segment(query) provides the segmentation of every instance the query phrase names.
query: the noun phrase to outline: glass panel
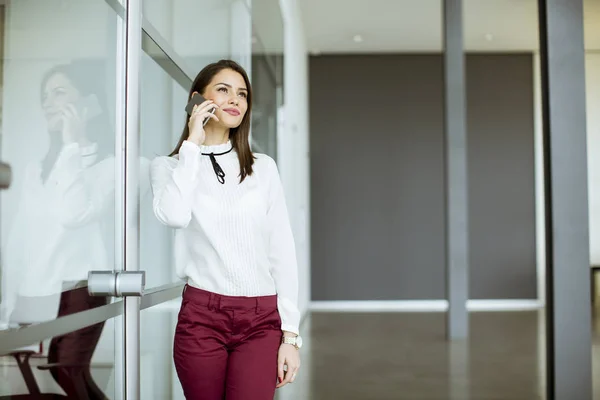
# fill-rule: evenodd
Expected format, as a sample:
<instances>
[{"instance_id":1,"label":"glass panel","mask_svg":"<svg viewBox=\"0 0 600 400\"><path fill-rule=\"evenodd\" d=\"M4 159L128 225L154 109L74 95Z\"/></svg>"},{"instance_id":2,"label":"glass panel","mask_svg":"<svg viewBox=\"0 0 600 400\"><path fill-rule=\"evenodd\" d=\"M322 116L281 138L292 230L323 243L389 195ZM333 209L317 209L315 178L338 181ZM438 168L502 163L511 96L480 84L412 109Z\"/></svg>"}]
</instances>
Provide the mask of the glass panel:
<instances>
[{"instance_id":1,"label":"glass panel","mask_svg":"<svg viewBox=\"0 0 600 400\"><path fill-rule=\"evenodd\" d=\"M142 56L141 130L140 154L142 158L141 180L140 261L141 268L146 271L146 287L150 288L179 281L175 273L173 247L173 229L162 225L154 215L152 207L152 192L144 182L149 182L148 165L153 158L171 153L178 140L186 121L184 108L191 79L186 87L174 79L168 63L157 64L156 60L162 57L149 57L145 52ZM223 58L234 58L249 70L250 64L250 12L244 1L206 1L196 2L187 0L172 3L148 1L144 2L144 17L172 48L175 62L184 62L179 67L185 68L192 79L207 64ZM141 399L184 399L172 362L172 345L180 299L157 306L142 312L141 325ZM201 33L189 27L202 27L208 39L190 41L189 37L200 37ZM236 32L244 38L232 44L229 39Z\"/></svg>"},{"instance_id":2,"label":"glass panel","mask_svg":"<svg viewBox=\"0 0 600 400\"><path fill-rule=\"evenodd\" d=\"M162 400L166 399L179 400L185 399L174 368L172 353L173 341L179 308L179 304L168 302L143 311L141 315L141 337L140 341L141 373L141 398L145 400Z\"/></svg>"},{"instance_id":3,"label":"glass panel","mask_svg":"<svg viewBox=\"0 0 600 400\"><path fill-rule=\"evenodd\" d=\"M144 3L144 17L160 35L156 43L168 43L172 48L163 47L167 51L172 51L173 61L184 63L180 67L186 70L192 79L206 64L224 58L232 58L241 63L251 74L256 95L253 128L264 133L259 134L261 151L276 156L276 141L277 113L281 79L281 72L276 65L282 65L283 29L277 1L272 1L270 5L276 8L280 27L275 33L279 38L278 52L260 50L257 60L251 59L252 43L251 14L248 5L244 0L228 1L204 1L180 1L173 3L148 1ZM146 271L146 287L150 288L178 281L174 271L173 230L159 223L152 210L152 194L149 186L148 163L157 156L169 154L178 140L185 123L185 103L188 87L183 87L180 81L176 81L168 63L156 64L162 57L152 57L142 54L141 132L141 187L140 254L141 268ZM152 308L142 313L141 326L141 397L145 399L184 398L172 364L172 342L180 301L179 299ZM190 28L199 26L207 33L207 40L189 41L190 36L197 37L201 34Z\"/></svg>"},{"instance_id":4,"label":"glass panel","mask_svg":"<svg viewBox=\"0 0 600 400\"><path fill-rule=\"evenodd\" d=\"M144 52L142 56L141 115L141 177L140 266L146 273L146 287L153 287L177 281L173 266L173 230L161 224L154 215L152 208L152 194L149 186L149 163L156 156L170 154L179 138L186 120L184 110L191 80L207 64L223 58L236 58L245 68L250 69L250 11L245 1L186 1L172 2L144 1L144 19L152 25L153 35L160 34L159 43L166 43L174 48L163 50L172 51L172 62L164 62L165 58L158 53L161 49L154 48L152 58ZM196 37L200 34L189 27L201 26L207 32L219 32L219 35L208 34L206 41L189 41L190 36ZM184 67L191 78L184 88L182 81L172 78L178 72L173 70ZM229 42L230 33L239 39L234 43ZM195 22L186 22L193 13ZM175 65L180 61L185 65Z\"/></svg>"},{"instance_id":5,"label":"glass panel","mask_svg":"<svg viewBox=\"0 0 600 400\"><path fill-rule=\"evenodd\" d=\"M149 184L149 164L155 157L170 154L178 140L185 123L185 109L188 88L184 88L172 78L170 74L144 52L142 56L141 69L141 126L140 149L141 160L140 201L140 268L146 272L146 287L151 288L178 281L174 267L173 244L173 229L161 224L155 216L152 207L152 194ZM172 344L179 302L175 301L172 307L174 311L165 311L171 303L164 303L141 313L140 337L140 356L141 398L150 400L175 399L184 399L172 363ZM171 393L178 390L180 397Z\"/></svg>"},{"instance_id":6,"label":"glass panel","mask_svg":"<svg viewBox=\"0 0 600 400\"><path fill-rule=\"evenodd\" d=\"M188 73L195 75L204 66L209 63L229 56L231 52L232 40L232 4L238 1L208 0L180 0L173 2L169 0L144 0L144 19L152 26L162 39L179 57L191 72Z\"/></svg>"},{"instance_id":7,"label":"glass panel","mask_svg":"<svg viewBox=\"0 0 600 400\"><path fill-rule=\"evenodd\" d=\"M251 76L254 96L252 127L253 151L267 154L277 160L277 146L278 112L283 102L283 21L278 0L253 0L252 5L252 72Z\"/></svg>"},{"instance_id":8,"label":"glass panel","mask_svg":"<svg viewBox=\"0 0 600 400\"><path fill-rule=\"evenodd\" d=\"M263 56L255 54L252 59L252 85L254 98L252 116L252 149L256 152L267 154L277 160L277 110L278 112L277 96L278 90L272 66L268 64L268 59Z\"/></svg>"},{"instance_id":9,"label":"glass panel","mask_svg":"<svg viewBox=\"0 0 600 400\"><path fill-rule=\"evenodd\" d=\"M173 230L159 222L155 216L152 207L152 195L149 183L149 162L157 156L170 154L179 138L185 122L185 108L187 96L187 90L173 80L170 75L145 53L142 53L141 74L142 83L141 88L141 126L140 153L142 158L140 173L140 263L141 269L146 271L146 287L150 288L177 281L173 266Z\"/></svg>"},{"instance_id":10,"label":"glass panel","mask_svg":"<svg viewBox=\"0 0 600 400\"><path fill-rule=\"evenodd\" d=\"M92 309L107 304L110 299L88 296L87 291L87 275L90 270L112 270L114 266L115 173L114 168L116 89L116 19L114 11L102 0L67 2L59 0L26 0L0 3L0 20L2 111L1 159L13 167L13 185L1 194L0 222L1 244L1 287L0 330L33 324ZM95 325L28 347L34 354L30 362L35 382L29 380L28 385L38 385L43 393L66 393L76 398L97 398L99 392L112 398L114 394L113 368L115 359L112 321ZM0 371L0 395L27 393L28 389L13 356L0 354L3 367ZM36 368L47 363L55 364L49 371Z\"/></svg>"}]
</instances>

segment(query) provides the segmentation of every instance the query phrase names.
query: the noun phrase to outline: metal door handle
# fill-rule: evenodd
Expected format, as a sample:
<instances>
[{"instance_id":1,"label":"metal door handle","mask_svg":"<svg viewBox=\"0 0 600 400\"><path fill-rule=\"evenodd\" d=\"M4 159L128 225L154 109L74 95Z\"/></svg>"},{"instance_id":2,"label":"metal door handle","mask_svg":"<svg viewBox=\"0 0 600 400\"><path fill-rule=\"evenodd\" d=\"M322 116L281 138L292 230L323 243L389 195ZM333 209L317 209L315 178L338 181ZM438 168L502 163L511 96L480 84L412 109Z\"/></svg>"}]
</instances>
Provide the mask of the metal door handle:
<instances>
[{"instance_id":1,"label":"metal door handle","mask_svg":"<svg viewBox=\"0 0 600 400\"><path fill-rule=\"evenodd\" d=\"M91 296L110 296L114 297L137 296L142 296L145 286L145 271L90 271L88 274L88 291Z\"/></svg>"}]
</instances>

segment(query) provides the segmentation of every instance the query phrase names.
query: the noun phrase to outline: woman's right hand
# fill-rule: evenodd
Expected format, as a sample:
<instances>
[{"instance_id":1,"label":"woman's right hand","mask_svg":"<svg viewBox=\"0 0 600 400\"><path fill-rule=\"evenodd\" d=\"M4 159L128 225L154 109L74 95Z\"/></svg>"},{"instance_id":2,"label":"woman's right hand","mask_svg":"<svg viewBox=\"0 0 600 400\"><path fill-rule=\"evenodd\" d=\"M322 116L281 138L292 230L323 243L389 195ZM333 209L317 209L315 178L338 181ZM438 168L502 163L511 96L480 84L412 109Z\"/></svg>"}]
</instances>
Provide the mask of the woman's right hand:
<instances>
[{"instance_id":1,"label":"woman's right hand","mask_svg":"<svg viewBox=\"0 0 600 400\"><path fill-rule=\"evenodd\" d=\"M219 107L211 100L208 100L194 107L188 123L189 133L188 140L199 146L205 143L206 138L206 134L204 129L203 122L206 118L211 118L218 122L219 120L214 113L211 113L211 109Z\"/></svg>"},{"instance_id":2,"label":"woman's right hand","mask_svg":"<svg viewBox=\"0 0 600 400\"><path fill-rule=\"evenodd\" d=\"M61 108L62 128L62 138L64 144L79 143L80 145L87 144L87 141L85 133L85 125L87 110L84 109L81 114L73 104L67 104Z\"/></svg>"}]
</instances>

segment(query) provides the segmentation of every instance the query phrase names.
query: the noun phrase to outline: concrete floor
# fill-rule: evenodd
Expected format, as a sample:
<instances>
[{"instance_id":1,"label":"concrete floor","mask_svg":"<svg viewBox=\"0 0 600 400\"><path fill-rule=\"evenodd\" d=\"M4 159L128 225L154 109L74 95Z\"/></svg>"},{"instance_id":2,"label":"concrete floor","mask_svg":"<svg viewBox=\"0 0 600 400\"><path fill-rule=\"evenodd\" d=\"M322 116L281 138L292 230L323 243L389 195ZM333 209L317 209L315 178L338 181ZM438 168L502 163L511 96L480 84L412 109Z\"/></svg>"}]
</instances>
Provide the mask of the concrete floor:
<instances>
[{"instance_id":1,"label":"concrete floor","mask_svg":"<svg viewBox=\"0 0 600 400\"><path fill-rule=\"evenodd\" d=\"M524 311L520 312L479 312L471 314L471 340L467 343L448 343L444 336L445 315L441 313L387 313L383 314L315 313L308 318L303 329L306 345L303 349L303 364L301 374L295 383L278 391L277 400L441 400L532 400L545 399L544 311ZM600 376L600 311L594 320L594 369ZM600 399L600 378L594 385L596 399Z\"/></svg>"}]
</instances>

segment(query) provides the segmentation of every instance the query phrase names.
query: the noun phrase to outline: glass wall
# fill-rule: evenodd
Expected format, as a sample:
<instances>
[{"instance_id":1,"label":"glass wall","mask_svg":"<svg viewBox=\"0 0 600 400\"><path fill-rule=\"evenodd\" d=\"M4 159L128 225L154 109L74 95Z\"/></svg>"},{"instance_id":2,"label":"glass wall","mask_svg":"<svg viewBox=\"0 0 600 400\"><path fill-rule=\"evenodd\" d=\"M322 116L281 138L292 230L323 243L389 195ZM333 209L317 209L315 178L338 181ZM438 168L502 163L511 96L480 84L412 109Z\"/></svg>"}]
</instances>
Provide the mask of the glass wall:
<instances>
[{"instance_id":1,"label":"glass wall","mask_svg":"<svg viewBox=\"0 0 600 400\"><path fill-rule=\"evenodd\" d=\"M1 283L0 334L80 312L68 323L86 327L60 336L42 339L30 346L0 353L0 397L31 392L72 394L74 398L118 398L123 377L118 361L122 356L123 339L120 318L119 298L91 297L87 290L87 272L122 268L123 182L120 158L114 154L123 142L124 82L124 32L120 2L93 0L67 2L60 0L26 0L0 5L0 85L2 92L0 159L12 166L13 184L0 194ZM182 284L173 269L173 230L160 224L153 214L149 167L155 157L171 153L184 127L187 94L193 78L207 63L232 57L248 70L256 93L252 127L254 150L277 156L277 113L282 101L283 26L278 1L255 1L255 12L247 0L180 0L176 2L147 0L143 2L140 122L140 194L139 251L140 269L146 271L146 290L157 294ZM183 398L172 364L172 340L180 299L167 301L141 312L141 399ZM17 357L29 357L31 376L18 369ZM267 10L271 15L269 30L261 21L251 21ZM99 322L89 311L99 307L108 320Z\"/></svg>"},{"instance_id":2,"label":"glass wall","mask_svg":"<svg viewBox=\"0 0 600 400\"><path fill-rule=\"evenodd\" d=\"M108 305L110 298L89 296L86 287L87 273L92 270L110 270L114 269L115 173L115 113L117 97L116 70L116 13L102 0L67 2L56 0L28 0L2 3L0 17L2 111L1 159L12 166L13 180L11 187L0 194L1 272L2 279L0 319L1 329L27 326ZM33 381L20 373L14 357L5 357L0 376L0 395L24 393L36 384L42 392L63 392L76 396L98 394L113 395L114 336L111 322L101 322L76 331L42 341L21 350L32 352Z\"/></svg>"},{"instance_id":3,"label":"glass wall","mask_svg":"<svg viewBox=\"0 0 600 400\"><path fill-rule=\"evenodd\" d=\"M252 80L254 95L252 129L253 147L254 151L265 153L277 160L277 134L279 110L283 103L283 20L277 0L253 0L252 5Z\"/></svg>"},{"instance_id":4,"label":"glass wall","mask_svg":"<svg viewBox=\"0 0 600 400\"><path fill-rule=\"evenodd\" d=\"M283 25L277 1L262 2L253 0L251 9L249 2L241 0L229 1L195 1L159 2L147 0L144 5L145 26L157 45L167 52L170 60L144 54L142 61L141 140L141 155L149 160L159 155L169 154L177 143L186 122L185 107L189 88L197 73L207 64L228 57L240 63L249 72L254 93L252 120L252 141L254 150L276 156L278 89L281 85L281 70L276 68L275 59L282 60L283 38ZM180 298L143 311L141 315L141 351L142 399L184 399L172 362L172 341L180 303ZM147 287L154 287L178 281L173 268L173 230L160 224L153 215L151 193L141 196L140 251L141 268L146 271ZM264 39L255 28L261 22L255 20L262 6L275 7L275 29L261 34L278 44L269 51L261 44ZM174 78L177 68L187 73L187 86Z\"/></svg>"},{"instance_id":5,"label":"glass wall","mask_svg":"<svg viewBox=\"0 0 600 400\"><path fill-rule=\"evenodd\" d=\"M169 154L178 139L184 124L186 99L188 88L183 87L148 54L143 52L141 66L141 124L140 147L142 182L149 182L148 166L152 159L158 156ZM141 313L140 347L141 399L170 399L173 368L172 361L172 343L175 321L171 316L172 312L160 305ZM178 281L173 268L173 230L159 222L154 215L152 208L152 194L148 184L140 186L140 266L146 273L146 288L154 288ZM177 310L177 302L171 309Z\"/></svg>"},{"instance_id":6,"label":"glass wall","mask_svg":"<svg viewBox=\"0 0 600 400\"><path fill-rule=\"evenodd\" d=\"M241 1L163 2L145 1L144 12L146 20L156 33L153 38L167 50L173 61L188 74L189 83L205 65L223 58L231 58L241 63L250 74L255 95L254 99L252 131L254 150L276 156L276 119L278 102L277 87L281 85L281 78L277 81L274 61L265 62L267 56L275 57L276 53L268 54L257 39L251 41L250 32L257 37L258 32L251 29L251 20L258 12L253 8L261 2L253 2L252 14L248 2ZM149 159L169 153L173 148L183 129L185 122L185 107L189 86L184 87L173 78L170 67L153 57L144 56L142 63L142 121L141 154ZM175 300L142 312L141 349L142 397L150 399L183 398L172 364L172 339L180 300ZM172 267L172 230L159 224L151 210L151 196L144 196L141 201L141 265L147 272L148 286L156 286L177 280ZM282 23L277 2L273 1L270 6L276 7L280 28L269 33L278 35L279 51L283 48ZM202 27L206 40L189 41L189 37L198 37L198 26ZM250 58L251 50L255 56Z\"/></svg>"},{"instance_id":7,"label":"glass wall","mask_svg":"<svg viewBox=\"0 0 600 400\"><path fill-rule=\"evenodd\" d=\"M189 74L194 76L207 64L223 58L230 58L237 47L250 37L240 37L238 29L248 23L242 19L244 12L248 16L249 9L245 0L179 0L175 1L163 0L144 0L143 5L144 18L155 31L162 42L177 54L179 64L183 61L189 70Z\"/></svg>"}]
</instances>

